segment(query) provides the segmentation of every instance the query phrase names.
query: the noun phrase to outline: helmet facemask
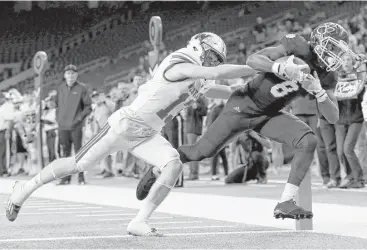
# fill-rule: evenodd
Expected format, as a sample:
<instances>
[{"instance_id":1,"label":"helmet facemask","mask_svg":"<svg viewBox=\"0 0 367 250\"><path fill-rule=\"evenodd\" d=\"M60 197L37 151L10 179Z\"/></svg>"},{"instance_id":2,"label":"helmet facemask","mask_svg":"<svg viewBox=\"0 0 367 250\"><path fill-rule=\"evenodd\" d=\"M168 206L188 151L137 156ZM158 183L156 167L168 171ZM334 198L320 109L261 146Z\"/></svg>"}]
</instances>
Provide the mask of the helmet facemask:
<instances>
[{"instance_id":1,"label":"helmet facemask","mask_svg":"<svg viewBox=\"0 0 367 250\"><path fill-rule=\"evenodd\" d=\"M337 40L331 37L326 37L328 38L323 39L320 44L319 44L314 47L314 51L317 55L320 61L324 64L325 64L327 72L328 71L334 71L338 70L343 63L343 59L342 58L345 54L349 52L349 50L348 46L345 42L341 40L337 41Z\"/></svg>"},{"instance_id":2,"label":"helmet facemask","mask_svg":"<svg viewBox=\"0 0 367 250\"><path fill-rule=\"evenodd\" d=\"M217 66L215 64L217 60L221 63L226 63L226 55L227 51L226 46L224 42L220 37L215 34L207 32L203 32L205 33L200 33L194 36L189 42L188 46L193 48L193 50L197 53L203 66L205 64L209 66ZM214 57L215 54L216 60Z\"/></svg>"},{"instance_id":3,"label":"helmet facemask","mask_svg":"<svg viewBox=\"0 0 367 250\"><path fill-rule=\"evenodd\" d=\"M212 50L208 50L204 52L203 59L202 58L203 63L202 65L206 67L214 67L224 63L224 61L222 57L216 52Z\"/></svg>"},{"instance_id":4,"label":"helmet facemask","mask_svg":"<svg viewBox=\"0 0 367 250\"><path fill-rule=\"evenodd\" d=\"M326 71L335 71L339 69L343 64L343 56L347 53L352 53L348 46L348 38L347 33L343 27L337 24L333 23L326 23L321 25L314 30L311 35L311 42L314 51L318 57L319 61L323 63L326 67Z\"/></svg>"}]
</instances>

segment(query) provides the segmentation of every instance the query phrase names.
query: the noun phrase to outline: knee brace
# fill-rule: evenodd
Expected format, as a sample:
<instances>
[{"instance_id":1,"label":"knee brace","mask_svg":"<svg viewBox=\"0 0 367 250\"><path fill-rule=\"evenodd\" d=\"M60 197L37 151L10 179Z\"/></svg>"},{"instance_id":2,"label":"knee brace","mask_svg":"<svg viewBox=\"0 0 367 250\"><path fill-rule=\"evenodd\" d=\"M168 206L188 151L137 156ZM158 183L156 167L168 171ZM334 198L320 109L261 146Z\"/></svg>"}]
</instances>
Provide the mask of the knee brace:
<instances>
[{"instance_id":1,"label":"knee brace","mask_svg":"<svg viewBox=\"0 0 367 250\"><path fill-rule=\"evenodd\" d=\"M167 187L167 188L172 189L174 186L183 170L183 166L181 162L178 160L174 160L170 162L162 169L162 170L160 175L157 180L156 183Z\"/></svg>"}]
</instances>

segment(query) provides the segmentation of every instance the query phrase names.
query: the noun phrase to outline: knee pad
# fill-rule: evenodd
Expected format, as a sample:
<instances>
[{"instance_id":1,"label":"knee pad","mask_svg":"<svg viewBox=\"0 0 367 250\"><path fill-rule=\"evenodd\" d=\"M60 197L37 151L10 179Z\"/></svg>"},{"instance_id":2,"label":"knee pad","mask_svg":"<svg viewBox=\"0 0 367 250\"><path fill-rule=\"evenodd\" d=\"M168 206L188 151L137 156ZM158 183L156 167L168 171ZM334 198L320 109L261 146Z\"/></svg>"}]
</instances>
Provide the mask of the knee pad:
<instances>
[{"instance_id":1,"label":"knee pad","mask_svg":"<svg viewBox=\"0 0 367 250\"><path fill-rule=\"evenodd\" d=\"M162 171L156 182L161 185L165 186L171 189L173 188L183 170L183 166L181 162L178 160L173 160L166 165Z\"/></svg>"},{"instance_id":2,"label":"knee pad","mask_svg":"<svg viewBox=\"0 0 367 250\"><path fill-rule=\"evenodd\" d=\"M178 151L176 149L172 148L165 150L164 154L161 154L160 162L159 163L161 164L157 165L157 166L161 173L168 165L170 165L174 163L172 162L177 162L181 163L180 159L180 155Z\"/></svg>"},{"instance_id":3,"label":"knee pad","mask_svg":"<svg viewBox=\"0 0 367 250\"><path fill-rule=\"evenodd\" d=\"M314 152L315 148L316 150L317 143L317 139L314 133L310 132L305 134L301 137L301 138L297 143L295 148L298 150L300 150L310 152Z\"/></svg>"}]
</instances>

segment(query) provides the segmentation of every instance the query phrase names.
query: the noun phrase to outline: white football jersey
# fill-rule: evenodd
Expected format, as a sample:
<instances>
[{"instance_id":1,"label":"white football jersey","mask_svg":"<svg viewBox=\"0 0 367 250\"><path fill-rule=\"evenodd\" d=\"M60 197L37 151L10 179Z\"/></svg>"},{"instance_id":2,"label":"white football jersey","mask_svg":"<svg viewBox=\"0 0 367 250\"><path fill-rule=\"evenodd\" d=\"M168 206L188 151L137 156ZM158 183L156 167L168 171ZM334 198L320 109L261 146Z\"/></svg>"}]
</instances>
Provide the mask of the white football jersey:
<instances>
[{"instance_id":1,"label":"white football jersey","mask_svg":"<svg viewBox=\"0 0 367 250\"><path fill-rule=\"evenodd\" d=\"M196 100L215 84L215 80L202 80L184 79L177 81L170 81L165 76L165 72L177 64L182 63L191 63L201 65L201 63L195 60L190 54L190 49L184 48L174 52L166 57L159 66L152 77L144 84L139 87L137 98L127 107L132 111L148 125L157 131L160 131L164 125L168 122L187 106L192 100ZM113 128L114 124L114 117L118 114L113 114L108 121Z\"/></svg>"}]
</instances>

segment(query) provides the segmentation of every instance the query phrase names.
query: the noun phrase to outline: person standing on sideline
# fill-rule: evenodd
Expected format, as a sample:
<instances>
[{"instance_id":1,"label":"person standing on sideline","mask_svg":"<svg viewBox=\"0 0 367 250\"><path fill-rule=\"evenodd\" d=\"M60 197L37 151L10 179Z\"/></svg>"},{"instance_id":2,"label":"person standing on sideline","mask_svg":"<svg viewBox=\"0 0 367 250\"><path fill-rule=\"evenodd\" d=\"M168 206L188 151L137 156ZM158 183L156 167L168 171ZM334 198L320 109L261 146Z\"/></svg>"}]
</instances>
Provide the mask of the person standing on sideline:
<instances>
[{"instance_id":1,"label":"person standing on sideline","mask_svg":"<svg viewBox=\"0 0 367 250\"><path fill-rule=\"evenodd\" d=\"M6 156L7 150L10 150L10 148L7 148L7 142L10 138L13 122L13 118L14 108L11 102L12 101L7 101L7 99L4 95L4 94L0 92L0 177L10 176L9 175L7 167L7 158Z\"/></svg>"},{"instance_id":2,"label":"person standing on sideline","mask_svg":"<svg viewBox=\"0 0 367 250\"><path fill-rule=\"evenodd\" d=\"M50 162L54 161L57 157L56 153L57 151L57 136L58 138L57 131L56 115L55 102L55 97L53 94L49 94L47 98L45 100L46 104L46 108L43 112L43 116L42 119L44 128L43 128L46 134L46 139L48 151L48 162Z\"/></svg>"},{"instance_id":3,"label":"person standing on sideline","mask_svg":"<svg viewBox=\"0 0 367 250\"><path fill-rule=\"evenodd\" d=\"M186 118L185 122L187 141L190 144L194 144L202 133L203 127L203 119L207 114L207 106L206 101L204 97L200 97L196 101L192 103L192 105L187 108L186 113ZM188 180L199 180L199 162L194 161L189 163L190 167L190 171L189 175Z\"/></svg>"},{"instance_id":4,"label":"person standing on sideline","mask_svg":"<svg viewBox=\"0 0 367 250\"><path fill-rule=\"evenodd\" d=\"M104 95L100 93L97 91L93 91L92 96L93 103L96 105L93 112L94 122L95 123L93 127L94 129L93 134L95 135L99 133L107 122L109 117L112 113L112 110L110 110L106 103ZM102 166L103 178L109 178L114 176L112 169L112 160L111 155L106 156L101 162Z\"/></svg>"},{"instance_id":5,"label":"person standing on sideline","mask_svg":"<svg viewBox=\"0 0 367 250\"><path fill-rule=\"evenodd\" d=\"M59 135L60 157L67 157L71 156L72 143L74 146L74 151L78 152L82 145L82 131L84 120L92 111L91 104L91 99L85 85L77 80L78 76L77 67L71 64L65 67L64 76L65 81L59 87L57 91L56 104L56 118L59 128ZM61 179L59 183L61 185L70 184L71 176L68 176ZM80 172L78 175L78 184L85 184L84 172Z\"/></svg>"}]
</instances>

